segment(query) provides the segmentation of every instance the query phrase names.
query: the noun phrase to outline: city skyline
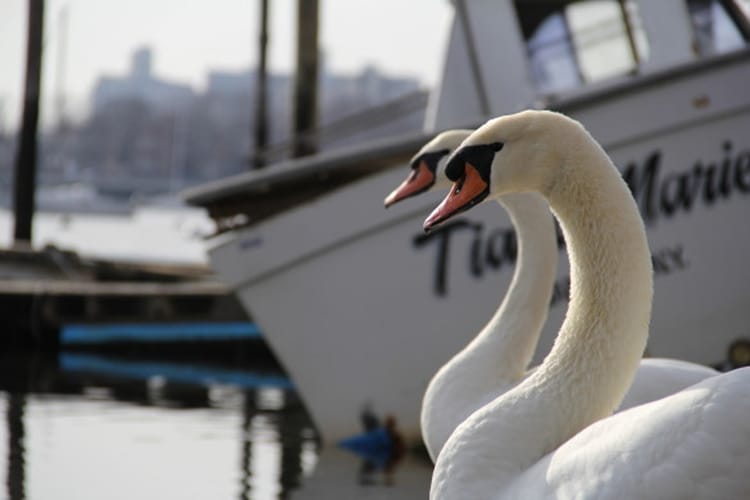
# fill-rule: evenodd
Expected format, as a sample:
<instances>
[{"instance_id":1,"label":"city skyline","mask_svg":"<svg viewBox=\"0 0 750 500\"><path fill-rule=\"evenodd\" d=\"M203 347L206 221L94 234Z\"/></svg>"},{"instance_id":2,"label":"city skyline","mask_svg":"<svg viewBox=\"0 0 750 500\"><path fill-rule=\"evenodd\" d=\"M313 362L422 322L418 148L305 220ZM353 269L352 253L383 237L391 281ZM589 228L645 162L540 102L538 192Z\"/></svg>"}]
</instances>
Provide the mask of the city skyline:
<instances>
[{"instance_id":1,"label":"city skyline","mask_svg":"<svg viewBox=\"0 0 750 500\"><path fill-rule=\"evenodd\" d=\"M54 119L53 104L57 93L62 89L67 100L67 112L75 114L90 95L97 80L105 76L121 76L127 72L131 54L140 47L149 46L154 50L154 73L163 79L187 84L197 91L205 89L209 73L214 70L245 71L254 67L257 53L257 12L259 3L242 0L220 0L216 2L161 0L157 2L135 0L126 4L91 0L46 0L44 69L42 79L43 120L48 123ZM325 59L324 66L332 71L354 74L371 64L384 73L416 78L424 85L433 85L437 80L443 47L446 42L452 8L447 0L414 0L406 9L395 0L326 0L320 2L320 47ZM19 118L25 51L26 4L25 0L11 0L0 4L0 55L9 69L0 76L0 118L6 127L16 127ZM270 19L269 70L275 73L293 71L295 0L277 0L271 3ZM65 58L64 73L57 63L62 53ZM66 52L59 51L61 40L65 40Z\"/></svg>"},{"instance_id":2,"label":"city skyline","mask_svg":"<svg viewBox=\"0 0 750 500\"><path fill-rule=\"evenodd\" d=\"M98 79L89 97L89 111L79 119L53 122L41 130L38 151L38 186L45 192L38 200L42 207L61 206L56 200L69 195L70 186L79 186L74 197L63 204L69 210L87 206L105 210L127 208L129 200L177 191L189 185L246 171L258 162L273 163L289 158L294 144L291 140L294 78L289 74L271 74L266 102L269 118L267 129L268 144L262 149L256 148L251 132L255 122L255 104L256 68L249 68L243 71L211 71L206 88L196 91L186 85L164 80L154 73L150 48L143 47L131 55L129 70L120 76L104 76ZM305 137L321 151L345 144L419 130L423 124L428 95L416 79L389 76L370 66L354 76L322 71L318 104L320 127L308 131ZM15 134L0 133L0 208L9 204L13 173Z\"/></svg>"}]
</instances>

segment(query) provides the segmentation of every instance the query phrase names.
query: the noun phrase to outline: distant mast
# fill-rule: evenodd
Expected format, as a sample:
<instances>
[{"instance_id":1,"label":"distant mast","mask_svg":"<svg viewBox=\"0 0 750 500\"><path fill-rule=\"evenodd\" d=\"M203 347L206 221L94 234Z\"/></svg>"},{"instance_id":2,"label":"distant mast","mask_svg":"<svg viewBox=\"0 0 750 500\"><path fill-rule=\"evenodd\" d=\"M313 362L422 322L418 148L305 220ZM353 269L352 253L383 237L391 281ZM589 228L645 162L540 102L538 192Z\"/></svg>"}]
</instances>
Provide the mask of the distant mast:
<instances>
[{"instance_id":1,"label":"distant mast","mask_svg":"<svg viewBox=\"0 0 750 500\"><path fill-rule=\"evenodd\" d=\"M37 164L37 135L39 111L40 83L42 56L42 43L44 8L44 0L28 0L28 11L27 47L23 110L19 144L15 167L14 192L14 239L16 243L24 242L30 245L32 237L32 223L35 201L35 188Z\"/></svg>"},{"instance_id":2,"label":"distant mast","mask_svg":"<svg viewBox=\"0 0 750 500\"><path fill-rule=\"evenodd\" d=\"M257 169L265 166L266 162L265 154L268 141L267 85L267 55L268 33L268 0L260 0L260 20L259 53L258 66L256 74L256 98L255 107L254 138L255 145L253 159L253 167Z\"/></svg>"},{"instance_id":3,"label":"distant mast","mask_svg":"<svg viewBox=\"0 0 750 500\"><path fill-rule=\"evenodd\" d=\"M69 18L69 11L70 5L66 3L59 12L57 25L58 31L58 38L57 42L58 46L55 83L56 83L56 97L55 95L56 116L58 131L66 131L68 125L66 115L66 99L65 84L67 64L67 41Z\"/></svg>"}]
</instances>

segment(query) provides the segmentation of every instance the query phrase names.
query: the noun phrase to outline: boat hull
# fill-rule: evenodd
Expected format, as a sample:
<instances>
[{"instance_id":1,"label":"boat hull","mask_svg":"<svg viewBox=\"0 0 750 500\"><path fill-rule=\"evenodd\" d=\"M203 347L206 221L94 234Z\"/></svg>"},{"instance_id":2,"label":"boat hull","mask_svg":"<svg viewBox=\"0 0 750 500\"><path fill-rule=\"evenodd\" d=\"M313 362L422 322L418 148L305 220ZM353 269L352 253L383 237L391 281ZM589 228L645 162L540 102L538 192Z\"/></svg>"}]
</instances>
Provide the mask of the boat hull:
<instances>
[{"instance_id":1,"label":"boat hull","mask_svg":"<svg viewBox=\"0 0 750 500\"><path fill-rule=\"evenodd\" d=\"M477 333L501 301L513 272L513 240L510 222L498 204L488 202L432 234L423 234L421 222L442 197L439 193L408 200L386 211L382 206L383 197L404 178L406 165L398 165L226 237L209 252L215 269L233 287L289 373L325 440L334 440L362 432L361 414L367 407L380 417L393 416L406 439L419 440L419 411L424 390L435 371ZM740 86L750 79L747 62L660 82L632 92L622 92L606 100L569 106L565 111L580 120L604 146L630 184L644 217L654 259L655 291L648 354L711 364L723 363L732 342L750 337L746 314L750 303L750 234L747 223L750 204L750 100ZM547 323L534 358L538 363L549 350L567 307L567 257L562 247L556 287ZM707 95L705 89L722 89L719 93Z\"/></svg>"}]
</instances>

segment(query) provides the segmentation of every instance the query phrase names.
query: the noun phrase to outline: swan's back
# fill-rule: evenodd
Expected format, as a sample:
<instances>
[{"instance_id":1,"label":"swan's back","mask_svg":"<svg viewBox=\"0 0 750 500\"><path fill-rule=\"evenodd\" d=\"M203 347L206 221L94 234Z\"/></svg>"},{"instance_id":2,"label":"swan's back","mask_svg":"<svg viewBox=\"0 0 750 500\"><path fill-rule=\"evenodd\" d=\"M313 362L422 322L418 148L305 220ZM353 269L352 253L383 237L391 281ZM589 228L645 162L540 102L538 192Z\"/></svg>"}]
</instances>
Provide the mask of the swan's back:
<instances>
[{"instance_id":1,"label":"swan's back","mask_svg":"<svg viewBox=\"0 0 750 500\"><path fill-rule=\"evenodd\" d=\"M633 408L592 424L522 474L500 498L545 498L598 499L603 500L629 498L661 500L750 498L750 368L743 368L708 379L664 399Z\"/></svg>"},{"instance_id":2,"label":"swan's back","mask_svg":"<svg viewBox=\"0 0 750 500\"><path fill-rule=\"evenodd\" d=\"M647 358L642 360L631 386L617 410L621 411L639 405L664 398L695 384L707 378L717 376L719 372L711 368L698 364L675 359L657 358Z\"/></svg>"}]
</instances>

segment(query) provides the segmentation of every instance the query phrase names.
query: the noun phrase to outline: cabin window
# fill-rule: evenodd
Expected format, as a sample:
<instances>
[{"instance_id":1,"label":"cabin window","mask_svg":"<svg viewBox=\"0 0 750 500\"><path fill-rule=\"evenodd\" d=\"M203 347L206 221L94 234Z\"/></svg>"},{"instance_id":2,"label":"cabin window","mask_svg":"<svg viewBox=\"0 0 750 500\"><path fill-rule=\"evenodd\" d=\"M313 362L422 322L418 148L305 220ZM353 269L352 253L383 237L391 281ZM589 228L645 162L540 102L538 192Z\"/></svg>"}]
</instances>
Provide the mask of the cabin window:
<instances>
[{"instance_id":1,"label":"cabin window","mask_svg":"<svg viewBox=\"0 0 750 500\"><path fill-rule=\"evenodd\" d=\"M636 3L631 0L550 1L528 2L516 0L515 6L527 46L532 77L542 93L554 93L577 87L583 84L637 71L638 65L648 57L648 44L641 25Z\"/></svg>"},{"instance_id":2,"label":"cabin window","mask_svg":"<svg viewBox=\"0 0 750 500\"><path fill-rule=\"evenodd\" d=\"M750 37L750 23L747 16L750 5L749 1L723 0L687 0L694 36L694 51L701 56L708 56L736 50L746 45Z\"/></svg>"}]
</instances>

